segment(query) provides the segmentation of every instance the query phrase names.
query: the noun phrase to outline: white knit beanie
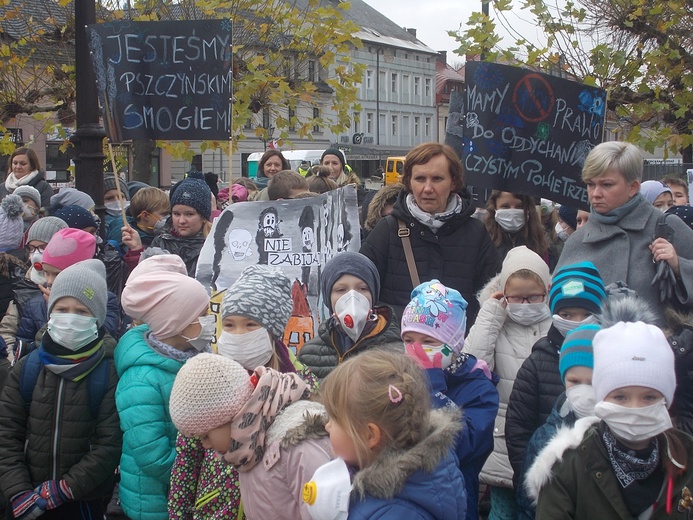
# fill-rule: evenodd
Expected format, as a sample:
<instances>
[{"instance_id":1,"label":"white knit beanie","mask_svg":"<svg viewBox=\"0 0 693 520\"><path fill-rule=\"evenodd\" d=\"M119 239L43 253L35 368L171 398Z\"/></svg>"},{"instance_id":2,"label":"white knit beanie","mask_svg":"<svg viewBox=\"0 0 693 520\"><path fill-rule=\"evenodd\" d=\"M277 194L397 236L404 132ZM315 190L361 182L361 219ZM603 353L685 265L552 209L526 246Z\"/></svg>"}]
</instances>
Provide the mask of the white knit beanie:
<instances>
[{"instance_id":1,"label":"white knit beanie","mask_svg":"<svg viewBox=\"0 0 693 520\"><path fill-rule=\"evenodd\" d=\"M672 403L676 384L674 355L662 330L655 326L641 322L620 322L598 332L593 339L594 368L592 385L595 391L597 401L602 401L612 391L621 388L631 386L647 387L661 392L664 396L668 408Z\"/></svg>"},{"instance_id":2,"label":"white knit beanie","mask_svg":"<svg viewBox=\"0 0 693 520\"><path fill-rule=\"evenodd\" d=\"M510 250L507 254L502 266L500 276L501 290L504 290L508 279L511 275L520 270L528 270L538 275L544 283L545 287L549 287L551 279L549 268L545 261L536 253L532 251L525 246L519 246Z\"/></svg>"},{"instance_id":3,"label":"white knit beanie","mask_svg":"<svg viewBox=\"0 0 693 520\"><path fill-rule=\"evenodd\" d=\"M187 437L203 435L216 428L232 421L250 397L254 389L247 371L238 363L226 357L217 354L201 353L186 362L176 376L170 397L169 408L171 419L180 433Z\"/></svg>"}]
</instances>

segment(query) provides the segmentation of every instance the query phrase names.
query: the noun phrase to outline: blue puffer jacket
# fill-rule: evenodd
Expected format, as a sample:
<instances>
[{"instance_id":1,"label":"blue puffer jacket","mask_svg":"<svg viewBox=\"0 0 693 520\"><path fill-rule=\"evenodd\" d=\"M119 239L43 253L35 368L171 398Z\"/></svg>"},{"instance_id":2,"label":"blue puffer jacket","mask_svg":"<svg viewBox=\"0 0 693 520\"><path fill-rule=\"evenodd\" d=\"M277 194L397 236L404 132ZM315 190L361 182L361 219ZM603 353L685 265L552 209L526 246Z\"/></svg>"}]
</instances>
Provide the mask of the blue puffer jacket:
<instances>
[{"instance_id":1,"label":"blue puffer jacket","mask_svg":"<svg viewBox=\"0 0 693 520\"><path fill-rule=\"evenodd\" d=\"M402 452L382 452L372 464L357 472L354 478L348 516L349 520L373 519L410 520L465 520L467 500L464 479L458 467L458 461L452 450L461 425L460 412L451 408L432 410L430 433L416 445Z\"/></svg>"},{"instance_id":2,"label":"blue puffer jacket","mask_svg":"<svg viewBox=\"0 0 693 520\"><path fill-rule=\"evenodd\" d=\"M115 350L115 363L120 379L116 393L116 403L123 432L123 449L120 466L121 478L119 491L122 506L127 516L132 520L168 520L167 501L171 468L175 457L176 430L170 418L168 407L171 390L177 373L184 363L165 357L155 352L147 343L146 335L150 330L145 324L130 330L123 335Z\"/></svg>"},{"instance_id":3,"label":"blue puffer jacket","mask_svg":"<svg viewBox=\"0 0 693 520\"><path fill-rule=\"evenodd\" d=\"M19 341L24 342L23 353L27 353L37 347L36 336L47 323L48 319L47 310L47 303L42 293L38 294L31 299L25 306L17 330L15 344L15 352ZM110 335L116 339L120 336L120 329L121 315L118 297L113 293L108 290L107 311L104 326Z\"/></svg>"},{"instance_id":4,"label":"blue puffer jacket","mask_svg":"<svg viewBox=\"0 0 693 520\"><path fill-rule=\"evenodd\" d=\"M458 407L462 409L463 417L463 428L457 439L455 450L465 482L467 497L467 518L475 520L478 516L479 474L494 445L493 433L495 419L499 406L499 396L495 386L499 378L494 374L490 380L480 368L473 370L478 361L474 356L462 354L448 369L431 368L426 371L431 391L431 396L434 407Z\"/></svg>"},{"instance_id":5,"label":"blue puffer jacket","mask_svg":"<svg viewBox=\"0 0 693 520\"><path fill-rule=\"evenodd\" d=\"M577 419L576 415L566 406L566 399L564 392L558 399L545 423L535 431L530 440L525 453L524 471L517 481L522 484L518 488L516 495L518 507L518 520L535 520L536 509L532 501L525 488L526 472L530 469L540 452L546 447L556 434L557 430L563 426L572 428Z\"/></svg>"}]
</instances>

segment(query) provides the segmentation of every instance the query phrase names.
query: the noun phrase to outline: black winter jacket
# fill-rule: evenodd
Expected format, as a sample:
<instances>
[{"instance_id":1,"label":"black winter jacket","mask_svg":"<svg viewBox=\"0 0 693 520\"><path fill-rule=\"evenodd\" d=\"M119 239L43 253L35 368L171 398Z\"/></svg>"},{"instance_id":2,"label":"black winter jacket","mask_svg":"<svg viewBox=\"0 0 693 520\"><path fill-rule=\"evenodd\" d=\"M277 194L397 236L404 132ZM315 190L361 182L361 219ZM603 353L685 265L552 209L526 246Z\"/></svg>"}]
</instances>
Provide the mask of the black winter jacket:
<instances>
[{"instance_id":1,"label":"black winter jacket","mask_svg":"<svg viewBox=\"0 0 693 520\"><path fill-rule=\"evenodd\" d=\"M189 276L195 277L197 263L200 252L205 241L205 238L201 232L194 236L190 237L178 237L169 232L163 232L154 238L151 243L151 247L158 247L178 256L182 259L186 266Z\"/></svg>"},{"instance_id":2,"label":"black winter jacket","mask_svg":"<svg viewBox=\"0 0 693 520\"><path fill-rule=\"evenodd\" d=\"M693 435L693 328L687 326L678 333L668 338L670 344L673 350L675 357L676 383L677 383L672 406L670 410L670 415L674 418L676 427L690 435Z\"/></svg>"},{"instance_id":3,"label":"black winter jacket","mask_svg":"<svg viewBox=\"0 0 693 520\"><path fill-rule=\"evenodd\" d=\"M45 174L43 171L39 171L38 175L28 184L38 190L41 196L41 207L46 207L50 206L50 200L54 193L53 187L45 180ZM5 184L5 182L0 182L0 200L4 199L10 193Z\"/></svg>"},{"instance_id":4,"label":"black winter jacket","mask_svg":"<svg viewBox=\"0 0 693 520\"><path fill-rule=\"evenodd\" d=\"M410 232L410 239L420 281L424 282L437 279L446 286L458 290L468 303L467 314L467 331L471 328L480 309L475 295L500 269L501 265L495 248L483 224L472 216L475 210L469 193L466 189L460 193L463 205L461 213L450 219L435 233L412 216L406 206L407 190L400 193L391 214L381 220L371 232L362 245L360 252L372 260L378 269L381 280L380 301L392 306L400 319L404 308L409 302L413 286L408 269L401 239L398 235L398 219L404 220Z\"/></svg>"},{"instance_id":5,"label":"black winter jacket","mask_svg":"<svg viewBox=\"0 0 693 520\"><path fill-rule=\"evenodd\" d=\"M517 485L517 479L523 472L526 448L534 432L545 423L552 411L557 399L565 390L559 371L559 353L564 337L552 324L546 336L536 342L529 357L525 360L517 374L509 400L505 426L506 441L510 463L514 471L514 480Z\"/></svg>"},{"instance_id":6,"label":"black winter jacket","mask_svg":"<svg viewBox=\"0 0 693 520\"><path fill-rule=\"evenodd\" d=\"M346 358L372 348L385 348L404 352L404 347L400 335L399 322L394 316L391 308L384 306L375 308L376 313L380 316L381 324L357 342L341 356L332 336L336 323L334 317L324 321L320 324L318 335L302 346L298 353L298 360L320 379L324 378Z\"/></svg>"},{"instance_id":7,"label":"black winter jacket","mask_svg":"<svg viewBox=\"0 0 693 520\"><path fill-rule=\"evenodd\" d=\"M108 388L98 407L98 416L94 419L89 404L89 376L78 382L67 380L44 368L39 373L27 416L20 388L21 369L27 358L22 358L12 370L0 400L0 438L4 439L0 446L0 487L8 499L21 492L32 490L47 480L66 479L76 500L91 500L109 497L115 483L115 470L119 462L122 444L122 435L115 400L115 393L118 380L113 355L116 341L107 333L103 337L105 356L110 362Z\"/></svg>"}]
</instances>

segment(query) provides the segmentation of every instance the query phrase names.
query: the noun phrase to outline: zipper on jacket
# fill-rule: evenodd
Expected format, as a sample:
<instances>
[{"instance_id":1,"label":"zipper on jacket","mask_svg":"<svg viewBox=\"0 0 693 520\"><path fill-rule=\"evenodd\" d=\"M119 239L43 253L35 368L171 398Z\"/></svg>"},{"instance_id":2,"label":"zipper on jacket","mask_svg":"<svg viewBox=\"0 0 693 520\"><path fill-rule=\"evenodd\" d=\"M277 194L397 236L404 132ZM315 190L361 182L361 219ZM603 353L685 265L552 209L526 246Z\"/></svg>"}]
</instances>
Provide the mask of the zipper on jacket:
<instances>
[{"instance_id":1,"label":"zipper on jacket","mask_svg":"<svg viewBox=\"0 0 693 520\"><path fill-rule=\"evenodd\" d=\"M63 395L64 391L64 385L65 379L59 376L59 385L56 399L55 416L55 424L53 432L52 453L52 466L51 471L53 480L58 480L59 477L58 472L58 465L57 461L58 457L58 449L60 433L60 427Z\"/></svg>"}]
</instances>

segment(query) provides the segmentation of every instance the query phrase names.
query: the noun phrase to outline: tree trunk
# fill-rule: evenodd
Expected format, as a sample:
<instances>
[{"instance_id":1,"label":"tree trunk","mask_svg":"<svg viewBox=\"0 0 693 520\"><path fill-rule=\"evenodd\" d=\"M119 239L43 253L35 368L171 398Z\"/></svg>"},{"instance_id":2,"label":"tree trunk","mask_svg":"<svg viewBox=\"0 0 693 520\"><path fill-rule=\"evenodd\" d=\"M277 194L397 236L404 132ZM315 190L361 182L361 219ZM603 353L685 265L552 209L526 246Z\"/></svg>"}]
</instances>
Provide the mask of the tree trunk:
<instances>
[{"instance_id":1,"label":"tree trunk","mask_svg":"<svg viewBox=\"0 0 693 520\"><path fill-rule=\"evenodd\" d=\"M154 140L133 140L131 149L133 161L130 180L143 182L152 186L159 187L159 180L158 173L152 171L152 153L154 149Z\"/></svg>"}]
</instances>

